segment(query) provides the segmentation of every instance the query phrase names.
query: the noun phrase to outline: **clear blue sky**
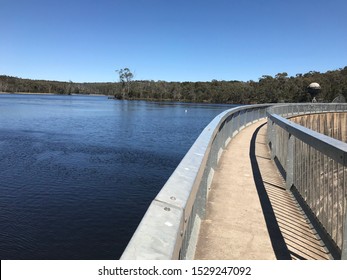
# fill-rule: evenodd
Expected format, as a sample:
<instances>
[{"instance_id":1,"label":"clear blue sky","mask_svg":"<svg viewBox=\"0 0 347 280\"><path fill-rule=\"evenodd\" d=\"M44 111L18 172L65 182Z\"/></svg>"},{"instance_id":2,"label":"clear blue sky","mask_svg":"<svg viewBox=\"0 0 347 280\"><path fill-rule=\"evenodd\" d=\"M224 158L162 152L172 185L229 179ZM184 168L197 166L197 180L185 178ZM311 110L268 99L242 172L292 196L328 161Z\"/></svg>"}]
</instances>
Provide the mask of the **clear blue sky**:
<instances>
[{"instance_id":1,"label":"clear blue sky","mask_svg":"<svg viewBox=\"0 0 347 280\"><path fill-rule=\"evenodd\" d=\"M82 82L118 81L115 69L127 67L135 72L135 80L193 81L228 80L256 81L263 75L274 75L280 72L286 72L290 75L307 72L312 70L322 72L333 70L347 66L347 0L295 0L291 1L277 0L97 0L0 0L0 74L36 79Z\"/></svg>"}]
</instances>

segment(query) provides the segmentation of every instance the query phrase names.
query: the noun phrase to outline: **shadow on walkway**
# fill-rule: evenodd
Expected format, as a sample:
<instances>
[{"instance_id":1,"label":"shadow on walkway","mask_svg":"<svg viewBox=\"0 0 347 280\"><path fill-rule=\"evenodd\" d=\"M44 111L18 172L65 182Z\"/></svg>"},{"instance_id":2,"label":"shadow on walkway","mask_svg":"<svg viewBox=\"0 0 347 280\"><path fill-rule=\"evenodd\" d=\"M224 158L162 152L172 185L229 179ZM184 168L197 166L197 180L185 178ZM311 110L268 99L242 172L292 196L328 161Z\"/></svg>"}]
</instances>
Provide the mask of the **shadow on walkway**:
<instances>
[{"instance_id":1,"label":"shadow on walkway","mask_svg":"<svg viewBox=\"0 0 347 280\"><path fill-rule=\"evenodd\" d=\"M249 154L252 166L253 176L260 201L266 223L267 228L269 233L272 245L274 251L277 259L282 260L290 260L291 258L289 251L287 247L280 229L273 209L268 195L264 185L263 179L261 174L256 155L256 139L259 131L265 124L257 128L254 133L251 140L250 150Z\"/></svg>"},{"instance_id":2,"label":"shadow on walkway","mask_svg":"<svg viewBox=\"0 0 347 280\"><path fill-rule=\"evenodd\" d=\"M261 123L255 123L249 126L236 135L230 142L223 153L218 166L215 171L208 197L206 208L206 217L202 220L194 259L277 259L281 260L298 259L332 259L324 244L295 198L292 192L285 189L285 182L270 156L267 141L266 132L267 126L264 119Z\"/></svg>"},{"instance_id":3,"label":"shadow on walkway","mask_svg":"<svg viewBox=\"0 0 347 280\"><path fill-rule=\"evenodd\" d=\"M253 172L253 176L263 211L264 216L275 254L278 259L331 259L333 258L320 237L312 225L291 191L285 190L285 183L270 156L266 140L266 124L257 127L252 137L249 154Z\"/></svg>"}]
</instances>

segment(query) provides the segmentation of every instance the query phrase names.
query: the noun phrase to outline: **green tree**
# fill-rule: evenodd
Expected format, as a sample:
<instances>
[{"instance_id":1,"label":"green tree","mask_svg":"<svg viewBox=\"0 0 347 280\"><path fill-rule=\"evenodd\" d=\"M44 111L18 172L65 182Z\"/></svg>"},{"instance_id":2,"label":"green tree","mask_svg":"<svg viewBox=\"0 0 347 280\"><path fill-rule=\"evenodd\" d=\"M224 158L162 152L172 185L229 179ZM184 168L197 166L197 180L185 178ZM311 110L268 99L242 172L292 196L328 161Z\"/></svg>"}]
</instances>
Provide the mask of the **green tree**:
<instances>
[{"instance_id":1,"label":"green tree","mask_svg":"<svg viewBox=\"0 0 347 280\"><path fill-rule=\"evenodd\" d=\"M131 72L129 68L121 68L123 69L115 70L119 75L119 81L121 82L122 86L122 96L123 100L125 98L125 94L126 94L128 98L130 91L131 82L134 76L132 72Z\"/></svg>"}]
</instances>

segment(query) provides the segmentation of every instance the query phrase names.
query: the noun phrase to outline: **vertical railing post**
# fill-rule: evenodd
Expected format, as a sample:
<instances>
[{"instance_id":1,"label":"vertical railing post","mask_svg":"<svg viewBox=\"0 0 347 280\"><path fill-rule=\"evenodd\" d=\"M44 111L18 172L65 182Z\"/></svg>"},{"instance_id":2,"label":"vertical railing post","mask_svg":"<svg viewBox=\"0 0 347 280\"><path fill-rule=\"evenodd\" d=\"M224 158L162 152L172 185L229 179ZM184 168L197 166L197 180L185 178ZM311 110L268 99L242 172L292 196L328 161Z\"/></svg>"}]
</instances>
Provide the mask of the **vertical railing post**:
<instances>
[{"instance_id":1,"label":"vertical railing post","mask_svg":"<svg viewBox=\"0 0 347 280\"><path fill-rule=\"evenodd\" d=\"M342 214L344 210L345 211L344 218L343 223L344 221L342 236L342 242L341 259L343 260L347 260L347 210L345 194L346 182L346 176L345 171L346 173L347 159L347 155L345 154L343 162L343 174L344 182L342 200Z\"/></svg>"},{"instance_id":2,"label":"vertical railing post","mask_svg":"<svg viewBox=\"0 0 347 280\"><path fill-rule=\"evenodd\" d=\"M347 212L346 210L344 222L343 234L342 238L343 236L342 250L341 255L341 259L343 260L347 260Z\"/></svg>"},{"instance_id":3,"label":"vertical railing post","mask_svg":"<svg viewBox=\"0 0 347 280\"><path fill-rule=\"evenodd\" d=\"M274 160L276 156L276 143L277 139L276 134L276 127L275 123L271 120L270 119L271 127L270 133L271 137L270 135L271 147L271 159Z\"/></svg>"},{"instance_id":4,"label":"vertical railing post","mask_svg":"<svg viewBox=\"0 0 347 280\"><path fill-rule=\"evenodd\" d=\"M286 169L286 189L290 190L293 184L294 180L293 175L294 177L294 138L289 132L288 139L287 150Z\"/></svg>"}]
</instances>

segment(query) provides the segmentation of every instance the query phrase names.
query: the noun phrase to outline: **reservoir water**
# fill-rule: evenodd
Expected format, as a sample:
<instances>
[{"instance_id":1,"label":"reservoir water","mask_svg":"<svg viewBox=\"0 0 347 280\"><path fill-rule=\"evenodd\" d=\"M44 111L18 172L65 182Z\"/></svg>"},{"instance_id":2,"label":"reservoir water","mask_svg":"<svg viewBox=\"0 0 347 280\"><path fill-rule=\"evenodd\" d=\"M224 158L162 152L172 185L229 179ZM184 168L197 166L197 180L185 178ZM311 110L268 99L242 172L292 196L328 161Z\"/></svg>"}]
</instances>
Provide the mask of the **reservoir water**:
<instances>
[{"instance_id":1,"label":"reservoir water","mask_svg":"<svg viewBox=\"0 0 347 280\"><path fill-rule=\"evenodd\" d=\"M219 105L110 100L102 96L76 96L0 94L0 259L118 259L126 246L151 201L159 191L205 126L218 114L232 106Z\"/></svg>"}]
</instances>

